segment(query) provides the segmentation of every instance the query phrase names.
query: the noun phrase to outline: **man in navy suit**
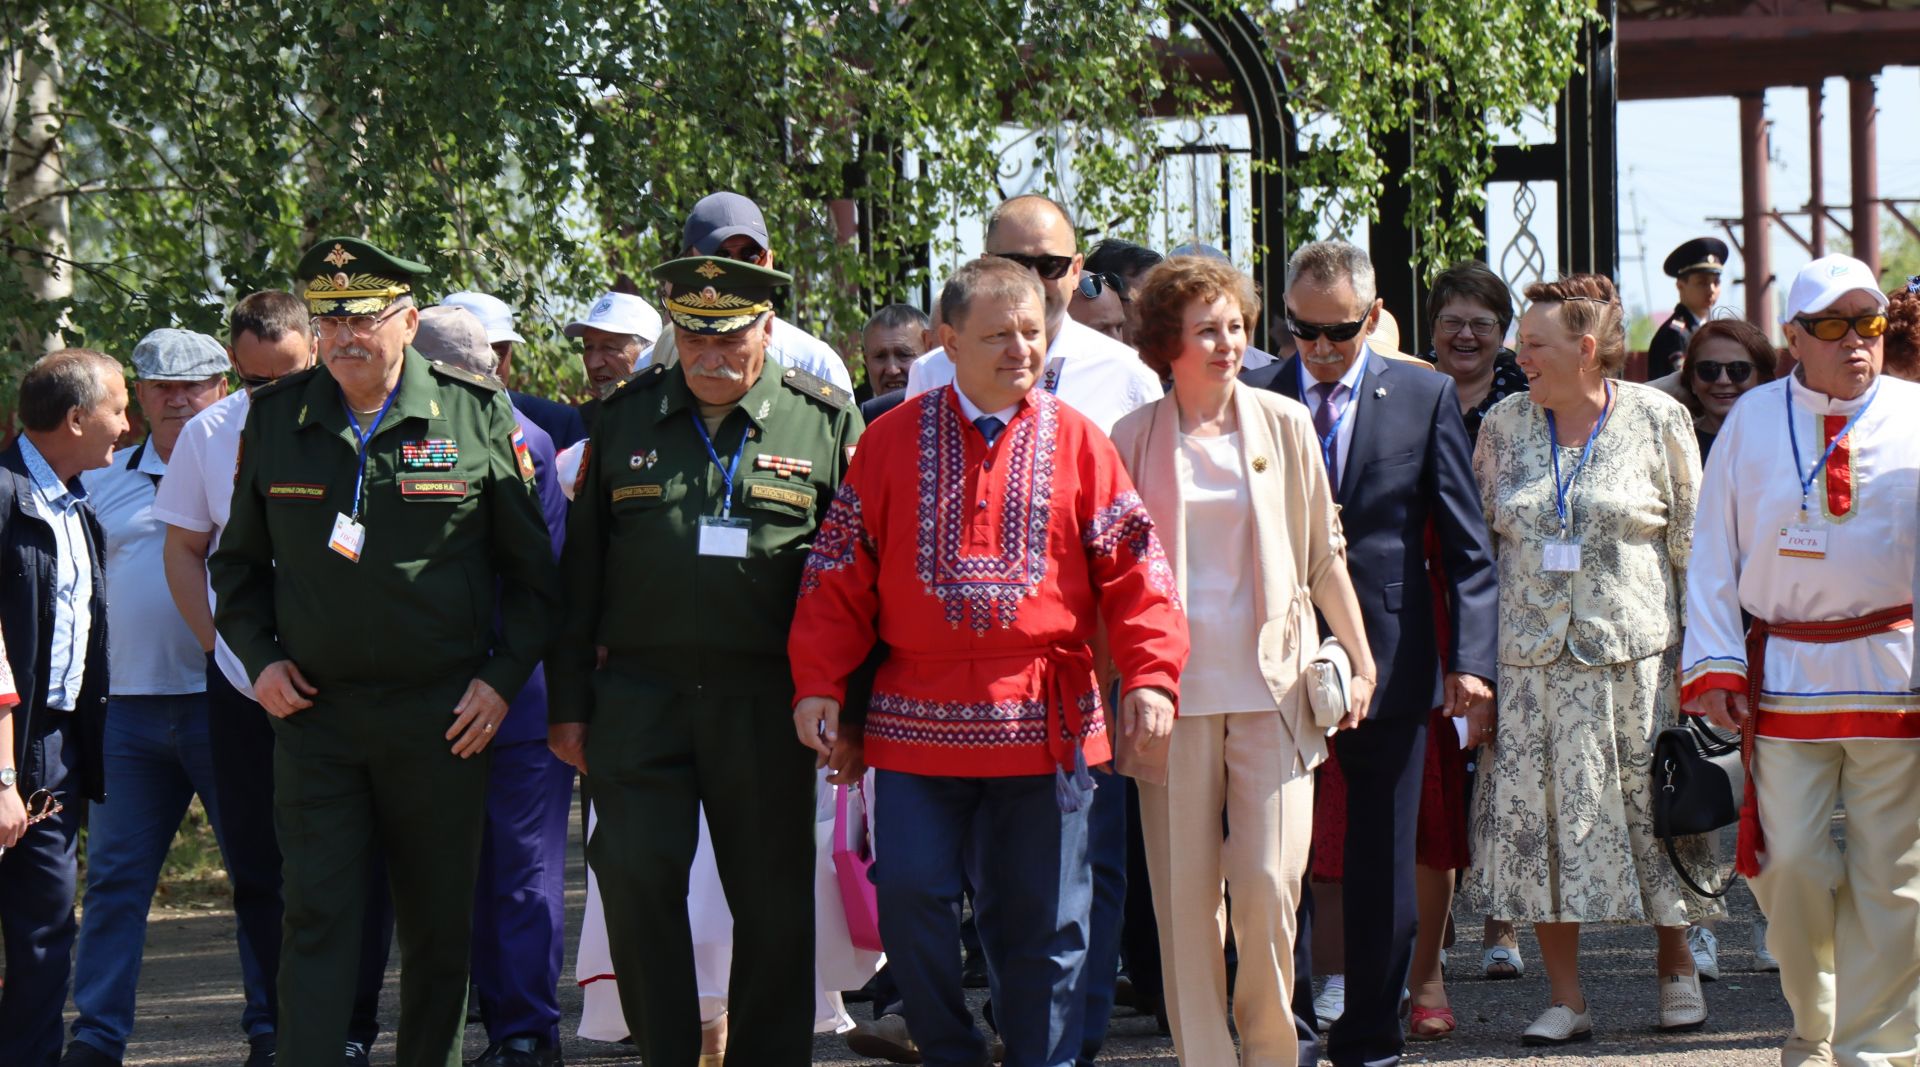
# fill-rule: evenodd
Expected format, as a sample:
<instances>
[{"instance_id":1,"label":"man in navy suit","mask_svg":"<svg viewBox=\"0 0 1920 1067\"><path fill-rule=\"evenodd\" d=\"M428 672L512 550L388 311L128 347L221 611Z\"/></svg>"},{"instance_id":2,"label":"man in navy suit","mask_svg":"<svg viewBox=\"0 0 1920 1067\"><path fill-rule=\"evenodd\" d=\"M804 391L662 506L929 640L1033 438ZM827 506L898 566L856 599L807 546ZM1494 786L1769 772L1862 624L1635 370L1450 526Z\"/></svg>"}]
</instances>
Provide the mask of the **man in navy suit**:
<instances>
[{"instance_id":1,"label":"man in navy suit","mask_svg":"<svg viewBox=\"0 0 1920 1067\"><path fill-rule=\"evenodd\" d=\"M1466 434L1451 378L1370 352L1365 342L1382 313L1373 267L1363 249L1330 240L1302 246L1287 264L1286 324L1299 343L1294 357L1245 374L1245 381L1304 402L1313 416L1347 538L1349 566L1379 674L1370 714L1358 728L1340 737L1337 753L1348 786L1343 894L1346 972L1345 1010L1328 1035L1327 1052L1336 1067L1390 1067L1399 1063L1403 1040L1399 1009L1416 938L1415 840L1430 711L1442 705L1451 716L1492 699L1496 641L1496 579ZM1295 1015L1301 1030L1301 1063L1314 1063L1318 1054L1310 976L1311 893L1304 892L1296 955ZM1437 533L1452 647L1438 648L1424 540L1429 526Z\"/></svg>"}]
</instances>

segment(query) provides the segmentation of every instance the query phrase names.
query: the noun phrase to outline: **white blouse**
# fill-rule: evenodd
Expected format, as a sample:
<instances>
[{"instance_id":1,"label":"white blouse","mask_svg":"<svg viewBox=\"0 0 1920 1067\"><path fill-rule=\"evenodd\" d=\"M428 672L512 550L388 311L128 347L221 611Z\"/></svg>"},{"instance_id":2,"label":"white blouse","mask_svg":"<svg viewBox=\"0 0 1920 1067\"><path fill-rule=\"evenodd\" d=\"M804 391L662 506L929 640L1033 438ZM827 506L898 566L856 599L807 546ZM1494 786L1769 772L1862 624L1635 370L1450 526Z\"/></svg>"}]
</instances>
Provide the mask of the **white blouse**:
<instances>
[{"instance_id":1,"label":"white blouse","mask_svg":"<svg viewBox=\"0 0 1920 1067\"><path fill-rule=\"evenodd\" d=\"M1277 705L1260 667L1254 585L1253 528L1249 495L1244 481L1241 437L1238 432L1203 438L1181 433L1179 459L1186 520L1181 547L1185 554L1186 604L1191 642L1191 656L1181 679L1181 716L1277 710Z\"/></svg>"}]
</instances>

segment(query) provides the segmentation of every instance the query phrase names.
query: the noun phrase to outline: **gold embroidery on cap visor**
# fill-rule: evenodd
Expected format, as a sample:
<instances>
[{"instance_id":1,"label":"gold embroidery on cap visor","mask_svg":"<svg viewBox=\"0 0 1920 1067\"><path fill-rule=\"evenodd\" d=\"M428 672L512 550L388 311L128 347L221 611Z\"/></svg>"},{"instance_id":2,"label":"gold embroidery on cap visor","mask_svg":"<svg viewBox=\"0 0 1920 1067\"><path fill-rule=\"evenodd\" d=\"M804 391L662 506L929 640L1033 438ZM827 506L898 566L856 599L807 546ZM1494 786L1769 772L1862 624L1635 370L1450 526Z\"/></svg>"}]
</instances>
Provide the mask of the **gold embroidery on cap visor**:
<instances>
[{"instance_id":1,"label":"gold embroidery on cap visor","mask_svg":"<svg viewBox=\"0 0 1920 1067\"><path fill-rule=\"evenodd\" d=\"M384 309L396 299L411 292L409 284L372 274L315 276L308 281L305 294L311 313L317 315L351 315L376 313Z\"/></svg>"},{"instance_id":2,"label":"gold embroidery on cap visor","mask_svg":"<svg viewBox=\"0 0 1920 1067\"><path fill-rule=\"evenodd\" d=\"M708 334L731 333L749 326L762 315L774 309L771 300L754 301L734 294L721 293L709 287L697 293L676 294L667 298L665 303L671 317L680 326L694 332Z\"/></svg>"}]
</instances>

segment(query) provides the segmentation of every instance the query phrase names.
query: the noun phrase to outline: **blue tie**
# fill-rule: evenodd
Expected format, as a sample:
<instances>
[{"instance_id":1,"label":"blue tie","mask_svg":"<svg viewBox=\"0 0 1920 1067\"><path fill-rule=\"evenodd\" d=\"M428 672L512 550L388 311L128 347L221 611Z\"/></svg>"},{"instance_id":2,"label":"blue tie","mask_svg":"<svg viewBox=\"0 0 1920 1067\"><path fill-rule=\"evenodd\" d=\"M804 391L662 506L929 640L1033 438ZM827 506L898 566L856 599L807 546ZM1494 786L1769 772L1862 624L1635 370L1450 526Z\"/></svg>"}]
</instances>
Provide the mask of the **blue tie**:
<instances>
[{"instance_id":1,"label":"blue tie","mask_svg":"<svg viewBox=\"0 0 1920 1067\"><path fill-rule=\"evenodd\" d=\"M988 415L975 419L973 423L983 436L989 446L993 445L999 435L1005 427L1005 423L997 417Z\"/></svg>"},{"instance_id":2,"label":"blue tie","mask_svg":"<svg viewBox=\"0 0 1920 1067\"><path fill-rule=\"evenodd\" d=\"M1311 388L1320 401L1313 420L1316 433L1323 441L1323 457L1327 463L1331 491L1337 496L1339 485L1339 444L1337 438L1331 436L1337 424L1338 412L1335 407L1335 394L1343 384L1339 382L1317 383Z\"/></svg>"}]
</instances>

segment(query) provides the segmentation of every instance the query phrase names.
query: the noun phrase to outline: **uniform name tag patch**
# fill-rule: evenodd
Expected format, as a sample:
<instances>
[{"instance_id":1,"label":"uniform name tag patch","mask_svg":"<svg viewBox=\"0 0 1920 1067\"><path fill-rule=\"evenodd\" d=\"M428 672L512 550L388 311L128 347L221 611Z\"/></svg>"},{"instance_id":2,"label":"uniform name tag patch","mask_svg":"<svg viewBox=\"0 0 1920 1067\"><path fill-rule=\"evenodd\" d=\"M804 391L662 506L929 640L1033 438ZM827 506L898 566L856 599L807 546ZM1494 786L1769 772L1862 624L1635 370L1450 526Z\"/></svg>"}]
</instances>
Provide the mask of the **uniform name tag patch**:
<instances>
[{"instance_id":1,"label":"uniform name tag patch","mask_svg":"<svg viewBox=\"0 0 1920 1067\"><path fill-rule=\"evenodd\" d=\"M612 493L612 501L616 503L631 499L657 499L663 497L663 486L658 484L649 484L615 488Z\"/></svg>"},{"instance_id":2,"label":"uniform name tag patch","mask_svg":"<svg viewBox=\"0 0 1920 1067\"><path fill-rule=\"evenodd\" d=\"M750 500L768 500L805 508L811 507L814 502L813 494L800 489L771 484L755 483L747 486L747 495Z\"/></svg>"},{"instance_id":3,"label":"uniform name tag patch","mask_svg":"<svg viewBox=\"0 0 1920 1067\"><path fill-rule=\"evenodd\" d=\"M457 463L459 452L457 441L449 439L425 439L417 441L404 441L401 446L401 459L403 467L413 470L452 470Z\"/></svg>"},{"instance_id":4,"label":"uniform name tag patch","mask_svg":"<svg viewBox=\"0 0 1920 1067\"><path fill-rule=\"evenodd\" d=\"M402 496L429 496L464 497L468 490L468 482L463 480L428 479L423 478L401 478L398 483Z\"/></svg>"},{"instance_id":5,"label":"uniform name tag patch","mask_svg":"<svg viewBox=\"0 0 1920 1067\"><path fill-rule=\"evenodd\" d=\"M269 486L268 493L269 498L320 501L326 498L326 487L321 485L297 483L274 483Z\"/></svg>"}]
</instances>

